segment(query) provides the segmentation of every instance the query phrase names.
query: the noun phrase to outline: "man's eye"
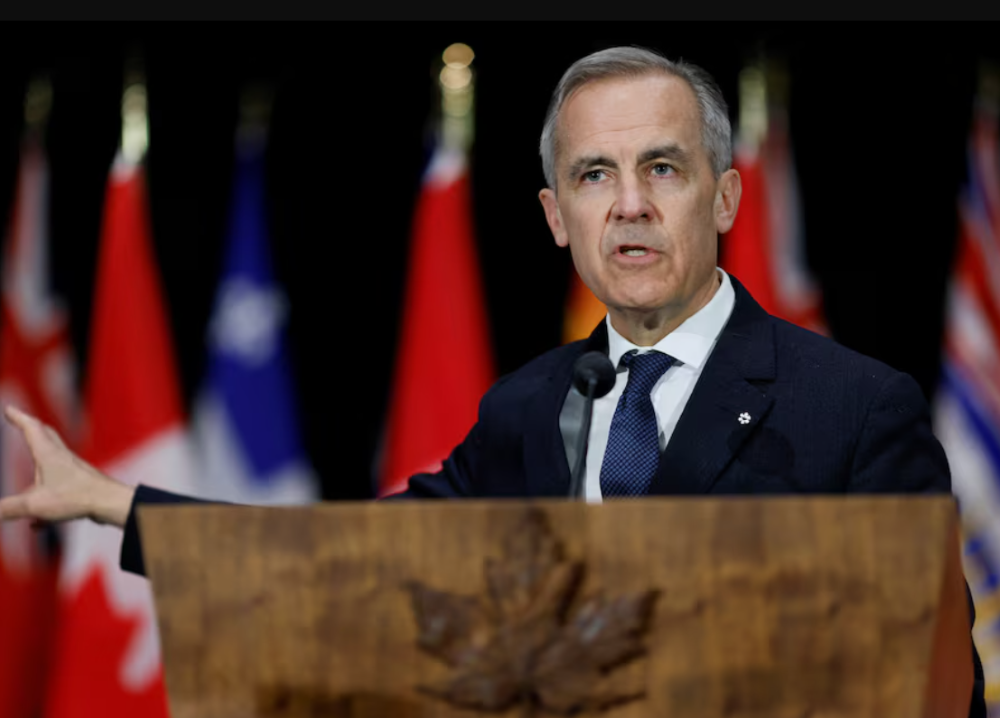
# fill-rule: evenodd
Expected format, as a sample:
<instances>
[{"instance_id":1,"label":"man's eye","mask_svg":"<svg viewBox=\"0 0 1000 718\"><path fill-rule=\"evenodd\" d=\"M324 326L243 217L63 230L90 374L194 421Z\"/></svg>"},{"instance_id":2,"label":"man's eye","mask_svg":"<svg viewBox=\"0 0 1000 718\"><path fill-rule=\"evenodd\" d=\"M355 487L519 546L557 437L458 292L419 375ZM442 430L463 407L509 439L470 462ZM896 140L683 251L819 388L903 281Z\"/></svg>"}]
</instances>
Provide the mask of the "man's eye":
<instances>
[{"instance_id":1,"label":"man's eye","mask_svg":"<svg viewBox=\"0 0 1000 718\"><path fill-rule=\"evenodd\" d=\"M592 170L584 173L583 178L585 182L598 182L603 178L604 174L604 170Z\"/></svg>"},{"instance_id":2,"label":"man's eye","mask_svg":"<svg viewBox=\"0 0 1000 718\"><path fill-rule=\"evenodd\" d=\"M654 175L661 176L666 176L674 172L673 167L669 165L660 163L653 166L652 171Z\"/></svg>"}]
</instances>

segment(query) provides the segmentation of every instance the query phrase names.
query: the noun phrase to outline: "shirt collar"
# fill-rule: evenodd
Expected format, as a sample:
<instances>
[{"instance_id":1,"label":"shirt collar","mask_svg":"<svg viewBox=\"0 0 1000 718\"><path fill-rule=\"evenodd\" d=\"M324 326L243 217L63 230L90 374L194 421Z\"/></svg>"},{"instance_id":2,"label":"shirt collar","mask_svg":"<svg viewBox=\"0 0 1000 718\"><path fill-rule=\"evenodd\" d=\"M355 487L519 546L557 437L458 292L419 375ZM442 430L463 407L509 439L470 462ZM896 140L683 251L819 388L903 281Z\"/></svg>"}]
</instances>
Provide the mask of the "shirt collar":
<instances>
[{"instance_id":1,"label":"shirt collar","mask_svg":"<svg viewBox=\"0 0 1000 718\"><path fill-rule=\"evenodd\" d=\"M614 366L618 366L623 355L632 350L641 352L658 351L669 355L679 362L700 370L715 344L730 315L735 303L735 293L728 275L723 269L716 267L721 279L720 285L708 303L674 330L652 347L639 347L621 336L613 327L608 314L605 319L609 341L609 357Z\"/></svg>"}]
</instances>

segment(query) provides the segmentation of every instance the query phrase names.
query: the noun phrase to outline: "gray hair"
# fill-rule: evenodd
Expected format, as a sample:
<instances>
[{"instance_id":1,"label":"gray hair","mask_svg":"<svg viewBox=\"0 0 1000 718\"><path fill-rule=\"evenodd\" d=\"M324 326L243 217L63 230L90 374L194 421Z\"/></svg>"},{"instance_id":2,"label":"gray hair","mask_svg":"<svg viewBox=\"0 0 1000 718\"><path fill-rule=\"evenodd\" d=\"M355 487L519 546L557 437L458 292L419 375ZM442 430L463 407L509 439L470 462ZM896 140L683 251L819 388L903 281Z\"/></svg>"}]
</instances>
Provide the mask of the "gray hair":
<instances>
[{"instance_id":1,"label":"gray hair","mask_svg":"<svg viewBox=\"0 0 1000 718\"><path fill-rule=\"evenodd\" d=\"M716 178L730 168L732 160L731 129L726 102L718 85L708 72L698 66L682 60L672 61L653 51L638 47L613 47L593 53L575 62L563 75L554 92L547 112L539 146L545 178L549 188L556 189L555 165L558 142L556 131L559 113L567 99L584 84L607 78L634 78L658 72L678 77L686 81L694 92L698 103L702 125L702 140Z\"/></svg>"}]
</instances>

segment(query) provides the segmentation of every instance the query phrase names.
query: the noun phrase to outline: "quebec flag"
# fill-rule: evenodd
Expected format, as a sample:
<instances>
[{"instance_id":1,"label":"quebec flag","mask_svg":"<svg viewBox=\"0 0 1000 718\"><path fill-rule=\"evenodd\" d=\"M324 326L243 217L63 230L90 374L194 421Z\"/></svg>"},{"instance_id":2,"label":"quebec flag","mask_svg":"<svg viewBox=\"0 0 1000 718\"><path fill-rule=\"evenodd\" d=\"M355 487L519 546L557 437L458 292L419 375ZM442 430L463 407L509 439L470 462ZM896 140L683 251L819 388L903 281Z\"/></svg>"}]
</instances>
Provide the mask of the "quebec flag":
<instances>
[{"instance_id":1,"label":"quebec flag","mask_svg":"<svg viewBox=\"0 0 1000 718\"><path fill-rule=\"evenodd\" d=\"M225 259L207 336L209 354L206 381L196 401L193 420L194 443L198 460L198 496L243 504L284 505L309 503L318 499L318 484L302 448L284 334L288 304L272 274L265 219L264 131L251 135L242 132L238 139L234 189Z\"/></svg>"}]
</instances>

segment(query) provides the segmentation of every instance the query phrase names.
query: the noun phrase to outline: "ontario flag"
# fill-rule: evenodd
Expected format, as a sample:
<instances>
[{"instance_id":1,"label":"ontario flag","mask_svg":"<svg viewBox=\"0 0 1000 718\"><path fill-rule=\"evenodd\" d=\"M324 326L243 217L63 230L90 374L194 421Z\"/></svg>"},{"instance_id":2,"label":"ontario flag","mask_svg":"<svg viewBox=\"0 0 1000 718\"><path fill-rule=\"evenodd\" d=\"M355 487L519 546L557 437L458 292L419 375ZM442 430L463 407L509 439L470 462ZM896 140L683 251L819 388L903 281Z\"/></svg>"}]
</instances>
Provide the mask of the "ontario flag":
<instances>
[{"instance_id":1,"label":"ontario flag","mask_svg":"<svg viewBox=\"0 0 1000 718\"><path fill-rule=\"evenodd\" d=\"M5 245L0 312L0 405L14 404L54 428L73 446L77 428L74 367L66 312L49 288L48 277L48 167L40 137L30 129L22 144L15 200ZM0 715L15 718L33 718L41 714L55 615L58 566L54 529L36 530L23 520L0 524ZM25 443L7 422L0 424L0 490L6 497L26 490L33 482L33 464Z\"/></svg>"},{"instance_id":2,"label":"ontario flag","mask_svg":"<svg viewBox=\"0 0 1000 718\"><path fill-rule=\"evenodd\" d=\"M975 103L967 155L968 179L959 198L959 231L954 268L949 284L941 381L934 400L934 429L946 452L951 470L953 491L958 499L963 528L965 573L976 605L975 642L983 662L986 684L985 693L990 715L1000 715L1000 371L1000 171L1000 153L998 149L998 106L995 99L981 94Z\"/></svg>"},{"instance_id":3,"label":"ontario flag","mask_svg":"<svg viewBox=\"0 0 1000 718\"><path fill-rule=\"evenodd\" d=\"M788 130L787 111L778 101L768 103L765 130L759 137L742 126L734 149L733 166L742 178L742 197L734 224L722 243L720 266L742 283L766 311L817 333L827 334L820 292L805 259L804 232L796 171Z\"/></svg>"},{"instance_id":4,"label":"ontario flag","mask_svg":"<svg viewBox=\"0 0 1000 718\"><path fill-rule=\"evenodd\" d=\"M443 461L464 438L476 421L479 402L495 378L484 297L473 232L471 197L466 156L462 150L442 144L436 148L429 163L416 204L404 300L403 316L381 459L378 493L381 497L404 490L412 473L439 471Z\"/></svg>"},{"instance_id":5,"label":"ontario flag","mask_svg":"<svg viewBox=\"0 0 1000 718\"><path fill-rule=\"evenodd\" d=\"M130 484L142 483L184 493L190 491L190 458L187 454L181 400L166 312L152 247L144 173L140 163L127 160L120 152L111 171L106 193L84 393L85 427L81 455L108 475ZM167 717L158 635L149 582L119 569L121 530L80 519L66 525L63 566L60 577L59 628L46 712L48 718Z\"/></svg>"},{"instance_id":6,"label":"ontario flag","mask_svg":"<svg viewBox=\"0 0 1000 718\"><path fill-rule=\"evenodd\" d=\"M262 131L241 133L237 146L237 163L225 262L208 331L209 359L207 380L197 399L193 424L196 444L198 495L220 500L253 504L303 504L318 499L318 484L301 443L288 354L284 337L289 306L272 272L265 213L264 135Z\"/></svg>"}]
</instances>

